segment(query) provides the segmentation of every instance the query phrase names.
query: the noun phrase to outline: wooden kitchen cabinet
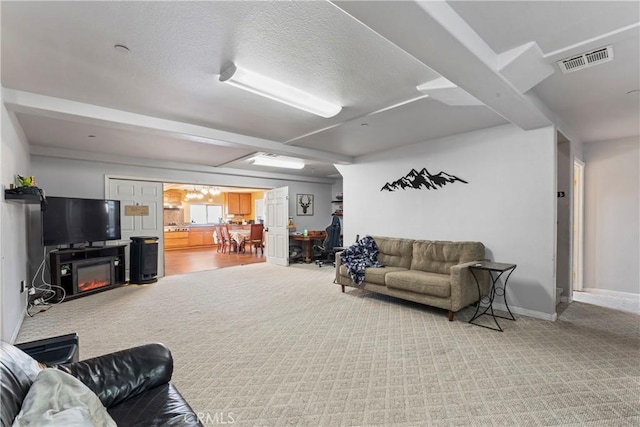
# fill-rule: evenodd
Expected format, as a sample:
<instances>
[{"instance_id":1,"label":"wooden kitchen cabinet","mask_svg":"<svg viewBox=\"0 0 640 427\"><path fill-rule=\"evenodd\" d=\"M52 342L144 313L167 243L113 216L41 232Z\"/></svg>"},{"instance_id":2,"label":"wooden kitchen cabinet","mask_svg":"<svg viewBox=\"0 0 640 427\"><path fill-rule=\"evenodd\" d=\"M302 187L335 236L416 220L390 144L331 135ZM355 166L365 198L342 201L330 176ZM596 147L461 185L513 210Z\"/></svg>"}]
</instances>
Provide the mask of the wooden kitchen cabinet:
<instances>
[{"instance_id":1,"label":"wooden kitchen cabinet","mask_svg":"<svg viewBox=\"0 0 640 427\"><path fill-rule=\"evenodd\" d=\"M215 244L214 237L214 229L212 226L209 230L203 231L203 245L208 246L210 246Z\"/></svg>"},{"instance_id":2,"label":"wooden kitchen cabinet","mask_svg":"<svg viewBox=\"0 0 640 427\"><path fill-rule=\"evenodd\" d=\"M165 205L177 206L181 205L183 196L182 191L178 190L168 190L164 192L163 196L163 200Z\"/></svg>"},{"instance_id":3,"label":"wooden kitchen cabinet","mask_svg":"<svg viewBox=\"0 0 640 427\"><path fill-rule=\"evenodd\" d=\"M251 194L247 193L241 193L240 196L240 214L242 214L246 215L251 214L251 203L252 205L251 198Z\"/></svg>"},{"instance_id":4,"label":"wooden kitchen cabinet","mask_svg":"<svg viewBox=\"0 0 640 427\"><path fill-rule=\"evenodd\" d=\"M189 247L204 246L214 246L214 240L213 235L214 231L214 227L191 227L189 231Z\"/></svg>"},{"instance_id":5,"label":"wooden kitchen cabinet","mask_svg":"<svg viewBox=\"0 0 640 427\"><path fill-rule=\"evenodd\" d=\"M187 247L189 244L189 231L175 231L173 232L168 232L164 233L164 243L165 249L177 249Z\"/></svg>"},{"instance_id":6,"label":"wooden kitchen cabinet","mask_svg":"<svg viewBox=\"0 0 640 427\"><path fill-rule=\"evenodd\" d=\"M202 232L198 231L189 231L189 235L188 242L189 246L200 246L204 244L204 236Z\"/></svg>"},{"instance_id":7,"label":"wooden kitchen cabinet","mask_svg":"<svg viewBox=\"0 0 640 427\"><path fill-rule=\"evenodd\" d=\"M228 202L228 213L231 214L247 215L251 213L251 193L228 193L227 204Z\"/></svg>"},{"instance_id":8,"label":"wooden kitchen cabinet","mask_svg":"<svg viewBox=\"0 0 640 427\"><path fill-rule=\"evenodd\" d=\"M165 250L178 249L185 249L195 247L212 247L214 244L214 240L213 236L214 230L214 226L191 226L188 231L172 231L164 233L165 243Z\"/></svg>"}]
</instances>

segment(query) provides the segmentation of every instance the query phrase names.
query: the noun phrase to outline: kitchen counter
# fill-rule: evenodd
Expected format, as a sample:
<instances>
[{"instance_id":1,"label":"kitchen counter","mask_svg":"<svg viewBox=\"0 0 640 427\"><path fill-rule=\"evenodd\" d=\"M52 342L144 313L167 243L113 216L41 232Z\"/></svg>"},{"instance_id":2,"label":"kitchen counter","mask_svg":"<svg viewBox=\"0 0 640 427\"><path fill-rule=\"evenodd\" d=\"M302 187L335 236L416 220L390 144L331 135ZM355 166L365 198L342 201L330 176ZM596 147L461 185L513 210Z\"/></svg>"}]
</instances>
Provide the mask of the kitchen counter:
<instances>
[{"instance_id":1,"label":"kitchen counter","mask_svg":"<svg viewBox=\"0 0 640 427\"><path fill-rule=\"evenodd\" d=\"M187 224L183 225L174 225L164 226L164 232L183 231L188 231L193 228L212 228L215 226L211 224ZM229 224L230 229L243 229L250 230L250 224Z\"/></svg>"},{"instance_id":2,"label":"kitchen counter","mask_svg":"<svg viewBox=\"0 0 640 427\"><path fill-rule=\"evenodd\" d=\"M185 231L189 231L190 226L165 226L164 228L164 232L170 232Z\"/></svg>"}]
</instances>

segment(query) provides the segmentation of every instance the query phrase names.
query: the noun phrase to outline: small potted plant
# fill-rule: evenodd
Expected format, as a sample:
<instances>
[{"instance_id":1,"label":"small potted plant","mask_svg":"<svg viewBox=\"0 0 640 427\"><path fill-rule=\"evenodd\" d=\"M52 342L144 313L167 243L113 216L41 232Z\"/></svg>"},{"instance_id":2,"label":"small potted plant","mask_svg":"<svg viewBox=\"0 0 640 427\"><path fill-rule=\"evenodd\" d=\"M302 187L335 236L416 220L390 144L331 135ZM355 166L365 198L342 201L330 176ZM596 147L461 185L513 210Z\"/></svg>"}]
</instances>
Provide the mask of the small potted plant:
<instances>
[{"instance_id":1,"label":"small potted plant","mask_svg":"<svg viewBox=\"0 0 640 427\"><path fill-rule=\"evenodd\" d=\"M60 267L60 271L61 275L67 275L70 271L70 265L68 264L62 264Z\"/></svg>"},{"instance_id":2,"label":"small potted plant","mask_svg":"<svg viewBox=\"0 0 640 427\"><path fill-rule=\"evenodd\" d=\"M35 186L35 180L34 176L26 176L17 175L16 178L20 186L24 187L28 187Z\"/></svg>"}]
</instances>

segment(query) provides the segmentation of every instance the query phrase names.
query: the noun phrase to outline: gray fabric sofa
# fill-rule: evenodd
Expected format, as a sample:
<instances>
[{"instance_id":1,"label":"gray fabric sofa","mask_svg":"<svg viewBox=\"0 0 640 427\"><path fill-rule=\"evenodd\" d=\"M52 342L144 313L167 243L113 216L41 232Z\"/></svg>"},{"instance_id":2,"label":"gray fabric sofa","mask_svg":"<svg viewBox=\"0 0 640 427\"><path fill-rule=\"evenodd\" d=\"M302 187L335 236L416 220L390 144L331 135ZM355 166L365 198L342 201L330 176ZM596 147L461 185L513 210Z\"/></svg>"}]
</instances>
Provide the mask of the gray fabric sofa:
<instances>
[{"instance_id":1,"label":"gray fabric sofa","mask_svg":"<svg viewBox=\"0 0 640 427\"><path fill-rule=\"evenodd\" d=\"M378 261L385 266L381 268L368 267L365 271L365 278L362 284L356 285L351 278L347 269L341 262L340 253L336 254L336 283L340 285L344 293L346 285L415 302L448 310L448 317L451 322L456 312L465 307L476 302L479 298L477 285L468 267L485 258L485 246L479 242L459 242L416 240L400 238L373 236L378 249ZM490 286L488 275L484 272L476 272L480 281L482 295L487 294Z\"/></svg>"}]
</instances>

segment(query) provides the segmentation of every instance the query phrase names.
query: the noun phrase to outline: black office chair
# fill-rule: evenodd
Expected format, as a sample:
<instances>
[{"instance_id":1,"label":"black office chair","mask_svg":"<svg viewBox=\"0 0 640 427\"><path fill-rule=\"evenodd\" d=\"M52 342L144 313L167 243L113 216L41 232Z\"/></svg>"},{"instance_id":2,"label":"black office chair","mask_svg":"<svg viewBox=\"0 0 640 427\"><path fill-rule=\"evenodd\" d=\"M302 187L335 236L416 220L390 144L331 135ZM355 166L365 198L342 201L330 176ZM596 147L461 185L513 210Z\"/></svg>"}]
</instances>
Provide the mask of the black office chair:
<instances>
[{"instance_id":1,"label":"black office chair","mask_svg":"<svg viewBox=\"0 0 640 427\"><path fill-rule=\"evenodd\" d=\"M335 248L342 246L341 237L341 226L339 217L333 214L331 224L325 229L326 235L322 245L315 245L314 248L315 254L318 259L314 262L320 267L326 263L330 263L335 267Z\"/></svg>"}]
</instances>

